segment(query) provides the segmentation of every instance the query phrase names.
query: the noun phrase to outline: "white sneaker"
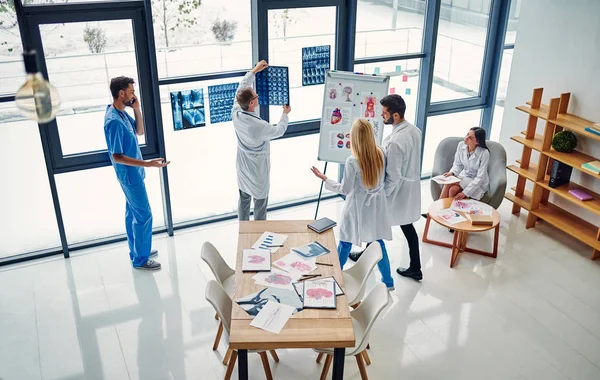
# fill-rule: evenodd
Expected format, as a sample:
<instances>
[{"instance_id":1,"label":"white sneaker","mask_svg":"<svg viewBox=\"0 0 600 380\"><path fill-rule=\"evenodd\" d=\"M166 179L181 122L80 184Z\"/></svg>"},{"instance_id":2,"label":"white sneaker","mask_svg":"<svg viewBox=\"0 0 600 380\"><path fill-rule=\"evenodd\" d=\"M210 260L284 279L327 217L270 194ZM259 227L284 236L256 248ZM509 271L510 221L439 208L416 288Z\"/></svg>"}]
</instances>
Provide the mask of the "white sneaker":
<instances>
[{"instance_id":1,"label":"white sneaker","mask_svg":"<svg viewBox=\"0 0 600 380\"><path fill-rule=\"evenodd\" d=\"M135 269L151 271L156 271L161 269L161 264L155 261L149 259L144 265L138 267L134 267Z\"/></svg>"}]
</instances>

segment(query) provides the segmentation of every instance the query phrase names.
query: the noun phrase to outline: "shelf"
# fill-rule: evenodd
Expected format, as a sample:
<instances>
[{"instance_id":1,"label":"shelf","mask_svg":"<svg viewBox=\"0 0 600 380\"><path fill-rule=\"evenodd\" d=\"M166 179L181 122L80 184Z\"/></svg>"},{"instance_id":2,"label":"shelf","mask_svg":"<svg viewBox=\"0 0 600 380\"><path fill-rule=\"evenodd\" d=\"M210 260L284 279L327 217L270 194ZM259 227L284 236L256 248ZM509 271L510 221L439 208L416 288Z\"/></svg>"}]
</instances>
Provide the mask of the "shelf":
<instances>
[{"instance_id":1,"label":"shelf","mask_svg":"<svg viewBox=\"0 0 600 380\"><path fill-rule=\"evenodd\" d=\"M557 228L558 228L595 249L600 250L600 242L595 238L599 229L595 226L568 212L550 203L544 205L540 205L538 209L529 211L536 216Z\"/></svg>"},{"instance_id":2,"label":"shelf","mask_svg":"<svg viewBox=\"0 0 600 380\"><path fill-rule=\"evenodd\" d=\"M580 134L587 137L600 141L600 136L584 130L587 127L592 127L593 122L567 113L563 114L559 113L556 119L548 119L549 105L541 104L539 109L532 109L530 106L531 102L529 100L525 106L517 106L516 108L521 111L530 114L530 115L544 119L564 128Z\"/></svg>"},{"instance_id":3,"label":"shelf","mask_svg":"<svg viewBox=\"0 0 600 380\"><path fill-rule=\"evenodd\" d=\"M508 166L507 169L508 169L513 172L520 176L526 177L527 179L532 181L535 182L537 178L537 166L532 164L530 164L529 168L520 168L519 166L513 165Z\"/></svg>"},{"instance_id":4,"label":"shelf","mask_svg":"<svg viewBox=\"0 0 600 380\"><path fill-rule=\"evenodd\" d=\"M579 206L596 214L600 215L600 194L593 192L589 190L584 187L572 182L561 186L557 188L553 188L548 185L550 176L546 176L544 181L537 181L536 183L544 188L557 195ZM577 189L581 190L589 194L595 199L587 201L582 201L578 199L569 193L569 190L574 190Z\"/></svg>"},{"instance_id":5,"label":"shelf","mask_svg":"<svg viewBox=\"0 0 600 380\"><path fill-rule=\"evenodd\" d=\"M536 134L534 139L528 139L524 137L519 136L515 136L511 137L512 140L537 151L541 151L542 150L543 140L543 136L538 134Z\"/></svg>"},{"instance_id":6,"label":"shelf","mask_svg":"<svg viewBox=\"0 0 600 380\"><path fill-rule=\"evenodd\" d=\"M510 193L505 193L505 198L517 205L528 210L532 209L531 208L531 194L530 192L525 190L523 196L519 197L514 194Z\"/></svg>"},{"instance_id":7,"label":"shelf","mask_svg":"<svg viewBox=\"0 0 600 380\"><path fill-rule=\"evenodd\" d=\"M574 169L578 170L595 178L600 180L600 175L596 174L581 167L582 164L592 161L594 161L597 159L593 157L578 151L574 151L570 153L564 153L551 149L552 150L541 152L547 156L570 166Z\"/></svg>"}]
</instances>

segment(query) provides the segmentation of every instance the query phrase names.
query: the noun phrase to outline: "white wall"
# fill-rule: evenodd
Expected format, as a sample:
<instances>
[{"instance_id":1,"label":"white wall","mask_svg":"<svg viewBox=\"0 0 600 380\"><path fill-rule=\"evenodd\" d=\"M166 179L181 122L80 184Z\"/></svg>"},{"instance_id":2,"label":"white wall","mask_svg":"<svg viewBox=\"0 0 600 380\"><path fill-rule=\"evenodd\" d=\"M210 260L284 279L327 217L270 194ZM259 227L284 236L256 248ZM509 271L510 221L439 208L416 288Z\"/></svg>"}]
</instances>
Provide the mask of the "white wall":
<instances>
[{"instance_id":1,"label":"white wall","mask_svg":"<svg viewBox=\"0 0 600 380\"><path fill-rule=\"evenodd\" d=\"M572 92L568 112L593 121L600 122L600 0L528 0L522 2L520 17L501 133L500 142L506 147L509 165L521 156L523 146L509 139L526 129L527 115L514 108L531 99L533 88L544 87L542 102L548 105L550 97L558 97L563 92ZM600 142L578 136L578 149L600 159ZM574 169L571 179L600 193L600 182ZM597 225L600 219L563 200L551 198L551 201L570 211L576 210L577 214ZM509 188L516 183L516 175L509 175ZM544 121L538 122L538 133L543 134ZM537 155L533 155L533 162L537 162Z\"/></svg>"}]
</instances>

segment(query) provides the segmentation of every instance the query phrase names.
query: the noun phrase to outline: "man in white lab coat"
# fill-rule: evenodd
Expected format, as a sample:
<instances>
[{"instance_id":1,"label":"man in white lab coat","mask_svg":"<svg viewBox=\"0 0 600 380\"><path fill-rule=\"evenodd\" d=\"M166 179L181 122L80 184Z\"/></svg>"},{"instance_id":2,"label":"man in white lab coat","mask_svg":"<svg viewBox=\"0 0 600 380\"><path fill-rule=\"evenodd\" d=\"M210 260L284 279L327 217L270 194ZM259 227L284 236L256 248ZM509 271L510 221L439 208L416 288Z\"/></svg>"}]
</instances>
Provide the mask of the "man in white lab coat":
<instances>
[{"instance_id":1,"label":"man in white lab coat","mask_svg":"<svg viewBox=\"0 0 600 380\"><path fill-rule=\"evenodd\" d=\"M423 278L421 268L419 248L419 239L413 223L420 218L421 208L420 170L421 152L421 131L416 127L404 119L406 104L400 95L392 94L386 96L380 100L382 107L382 115L385 124L393 125L392 133L385 139L382 146L387 157L385 188L391 215L392 225L400 225L409 245L410 264L408 268L397 268L397 274L419 281Z\"/></svg>"},{"instance_id":2,"label":"man in white lab coat","mask_svg":"<svg viewBox=\"0 0 600 380\"><path fill-rule=\"evenodd\" d=\"M232 110L232 119L238 145L236 162L239 194L238 211L238 217L240 221L249 221L251 199L254 198L254 220L266 220L268 198L270 183L270 140L280 137L286 132L288 124L288 114L292 109L286 104L279 122L275 127L258 116L259 106L258 95L252 87L256 74L269 66L263 59L249 72L241 80Z\"/></svg>"}]
</instances>

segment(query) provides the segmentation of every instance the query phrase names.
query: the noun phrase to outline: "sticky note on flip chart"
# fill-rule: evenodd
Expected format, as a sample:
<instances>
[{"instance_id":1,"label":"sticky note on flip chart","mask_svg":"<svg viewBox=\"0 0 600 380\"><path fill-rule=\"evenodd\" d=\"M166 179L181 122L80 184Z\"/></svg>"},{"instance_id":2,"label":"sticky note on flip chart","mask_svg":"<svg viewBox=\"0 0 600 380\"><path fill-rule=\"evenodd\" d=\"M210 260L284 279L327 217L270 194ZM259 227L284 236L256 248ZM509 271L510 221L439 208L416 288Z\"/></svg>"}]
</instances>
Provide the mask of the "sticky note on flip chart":
<instances>
[{"instance_id":1,"label":"sticky note on flip chart","mask_svg":"<svg viewBox=\"0 0 600 380\"><path fill-rule=\"evenodd\" d=\"M396 72L401 72L401 66L399 65L397 65L395 69Z\"/></svg>"},{"instance_id":2,"label":"sticky note on flip chart","mask_svg":"<svg viewBox=\"0 0 600 380\"><path fill-rule=\"evenodd\" d=\"M409 81L408 80L408 76L407 75L403 75L402 77L402 81L405 82Z\"/></svg>"},{"instance_id":3,"label":"sticky note on flip chart","mask_svg":"<svg viewBox=\"0 0 600 380\"><path fill-rule=\"evenodd\" d=\"M380 74L380 69L379 67L375 67L374 70L374 74Z\"/></svg>"},{"instance_id":4,"label":"sticky note on flip chart","mask_svg":"<svg viewBox=\"0 0 600 380\"><path fill-rule=\"evenodd\" d=\"M405 95L411 95L411 90L410 88L406 88L405 93Z\"/></svg>"},{"instance_id":5,"label":"sticky note on flip chart","mask_svg":"<svg viewBox=\"0 0 600 380\"><path fill-rule=\"evenodd\" d=\"M395 93L395 89L396 88L392 87L389 89L389 93L391 94L395 94L396 92Z\"/></svg>"}]
</instances>

